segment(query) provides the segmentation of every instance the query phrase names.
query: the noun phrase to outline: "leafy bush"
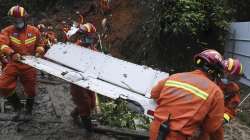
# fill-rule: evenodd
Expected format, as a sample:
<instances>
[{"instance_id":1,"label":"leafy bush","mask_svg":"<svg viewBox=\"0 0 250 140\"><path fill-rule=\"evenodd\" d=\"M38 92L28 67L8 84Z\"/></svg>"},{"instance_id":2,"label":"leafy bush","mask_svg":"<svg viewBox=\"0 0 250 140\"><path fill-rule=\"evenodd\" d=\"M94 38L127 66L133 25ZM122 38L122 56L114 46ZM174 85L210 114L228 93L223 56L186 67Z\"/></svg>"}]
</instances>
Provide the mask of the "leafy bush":
<instances>
[{"instance_id":1,"label":"leafy bush","mask_svg":"<svg viewBox=\"0 0 250 140\"><path fill-rule=\"evenodd\" d=\"M105 100L107 101L102 102L100 106L101 108L102 115L100 116L99 120L103 125L107 125L115 127L123 128L136 129L136 128L147 129L149 128L149 118L148 118L143 115L138 114L130 112L127 107L127 103L126 102L121 100L113 101ZM141 121L142 124L136 124L134 120L137 120Z\"/></svg>"},{"instance_id":2,"label":"leafy bush","mask_svg":"<svg viewBox=\"0 0 250 140\"><path fill-rule=\"evenodd\" d=\"M156 39L157 42L160 42L160 51L165 53L167 57L163 57L167 64L178 70L185 70L190 69L192 57L194 54L200 51L204 48L210 48L218 50L222 52L224 49L225 41L230 20L231 20L230 16L231 10L227 9L224 5L224 1L210 0L206 0L202 1L198 0L159 0L156 5L155 12L155 21L159 23L155 25L155 29L159 35Z\"/></svg>"}]
</instances>

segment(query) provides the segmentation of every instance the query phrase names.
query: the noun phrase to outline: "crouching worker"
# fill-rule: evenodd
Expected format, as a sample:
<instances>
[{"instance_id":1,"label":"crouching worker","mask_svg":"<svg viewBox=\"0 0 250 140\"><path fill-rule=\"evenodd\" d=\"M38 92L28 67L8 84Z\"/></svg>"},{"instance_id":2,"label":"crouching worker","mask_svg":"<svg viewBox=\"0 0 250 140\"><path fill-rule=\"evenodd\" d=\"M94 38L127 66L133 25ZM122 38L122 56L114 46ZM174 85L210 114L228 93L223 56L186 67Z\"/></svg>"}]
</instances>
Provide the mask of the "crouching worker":
<instances>
[{"instance_id":1,"label":"crouching worker","mask_svg":"<svg viewBox=\"0 0 250 140\"><path fill-rule=\"evenodd\" d=\"M202 123L204 131L205 129L211 137L223 123L224 103L223 94L220 88L216 85L214 81L218 79L223 72L222 56L217 51L213 50L206 50L194 56L194 61L197 69L191 72L178 73L171 76L161 81L152 89L151 93L151 97L156 100L157 104L156 109L154 113L154 119L151 124L150 129L150 140L184 140L191 139L196 132Z\"/></svg>"},{"instance_id":2,"label":"crouching worker","mask_svg":"<svg viewBox=\"0 0 250 140\"><path fill-rule=\"evenodd\" d=\"M94 108L95 108L96 104L96 98L95 93L87 89L78 86L71 83L71 87L70 92L72 96L73 101L76 106L74 110L70 113L72 117L74 122L82 128L84 128L89 131L92 131L91 117L91 113ZM72 36L69 40L82 47L88 48L92 50L96 51L94 38L92 38L96 31L95 27L91 24L87 23L83 25L80 25L80 28L78 32Z\"/></svg>"}]
</instances>

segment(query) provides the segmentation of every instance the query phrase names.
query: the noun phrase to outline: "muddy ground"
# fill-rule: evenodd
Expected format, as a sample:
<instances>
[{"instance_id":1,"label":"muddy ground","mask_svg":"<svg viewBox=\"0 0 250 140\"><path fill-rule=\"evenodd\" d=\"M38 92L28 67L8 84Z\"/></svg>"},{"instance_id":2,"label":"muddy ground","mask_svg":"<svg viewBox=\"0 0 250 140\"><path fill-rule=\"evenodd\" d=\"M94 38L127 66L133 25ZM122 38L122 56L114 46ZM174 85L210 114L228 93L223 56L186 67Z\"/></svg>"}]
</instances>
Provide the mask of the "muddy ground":
<instances>
[{"instance_id":1,"label":"muddy ground","mask_svg":"<svg viewBox=\"0 0 250 140\"><path fill-rule=\"evenodd\" d=\"M84 130L78 129L78 127L73 124L69 114L73 107L74 107L69 93L69 85L63 81L57 80L54 84L50 84L38 82L37 92L38 94L36 98L34 111L33 114L33 120L29 122L20 122L4 121L0 121L0 140L33 140L37 139L42 140L68 140L66 139L75 140L116 140L117 138L111 136L94 133L88 133ZM18 94L22 94L22 90L18 90ZM11 110L7 111L11 113Z\"/></svg>"}]
</instances>

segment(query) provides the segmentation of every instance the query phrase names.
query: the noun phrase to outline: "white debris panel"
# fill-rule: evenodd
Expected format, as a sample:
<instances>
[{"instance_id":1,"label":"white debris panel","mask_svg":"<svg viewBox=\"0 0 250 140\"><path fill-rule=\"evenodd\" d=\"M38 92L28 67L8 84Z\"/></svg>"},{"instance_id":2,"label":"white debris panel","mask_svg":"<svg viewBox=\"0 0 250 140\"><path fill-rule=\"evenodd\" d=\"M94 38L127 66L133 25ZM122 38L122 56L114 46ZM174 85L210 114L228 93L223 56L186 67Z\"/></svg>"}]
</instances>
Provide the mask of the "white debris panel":
<instances>
[{"instance_id":1,"label":"white debris panel","mask_svg":"<svg viewBox=\"0 0 250 140\"><path fill-rule=\"evenodd\" d=\"M154 110L155 106L155 102L150 98L150 91L155 84L160 80L169 76L168 74L163 72L157 71L145 66L141 66L112 57L99 52L97 52L78 46L74 44L67 44L59 43L54 45L53 45L45 55L45 59L40 58L36 58L32 56L25 56L22 62L29 65L72 83L91 90L107 97L114 99L120 98L137 103L142 107L145 114L146 114L148 110Z\"/></svg>"}]
</instances>

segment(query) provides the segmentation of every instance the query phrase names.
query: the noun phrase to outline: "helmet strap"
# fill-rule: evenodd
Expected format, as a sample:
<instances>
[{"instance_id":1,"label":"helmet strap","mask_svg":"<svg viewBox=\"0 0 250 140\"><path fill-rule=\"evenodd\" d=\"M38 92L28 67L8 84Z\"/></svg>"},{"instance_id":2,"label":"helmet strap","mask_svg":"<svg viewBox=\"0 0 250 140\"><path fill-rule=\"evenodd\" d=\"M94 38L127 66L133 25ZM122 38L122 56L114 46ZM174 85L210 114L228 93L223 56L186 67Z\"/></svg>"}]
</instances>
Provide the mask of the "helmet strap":
<instances>
[{"instance_id":1,"label":"helmet strap","mask_svg":"<svg viewBox=\"0 0 250 140\"><path fill-rule=\"evenodd\" d=\"M14 25L17 30L20 31L24 30L25 29L27 25L26 20L24 17L22 21L15 21Z\"/></svg>"}]
</instances>

